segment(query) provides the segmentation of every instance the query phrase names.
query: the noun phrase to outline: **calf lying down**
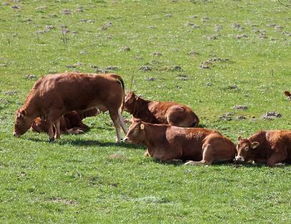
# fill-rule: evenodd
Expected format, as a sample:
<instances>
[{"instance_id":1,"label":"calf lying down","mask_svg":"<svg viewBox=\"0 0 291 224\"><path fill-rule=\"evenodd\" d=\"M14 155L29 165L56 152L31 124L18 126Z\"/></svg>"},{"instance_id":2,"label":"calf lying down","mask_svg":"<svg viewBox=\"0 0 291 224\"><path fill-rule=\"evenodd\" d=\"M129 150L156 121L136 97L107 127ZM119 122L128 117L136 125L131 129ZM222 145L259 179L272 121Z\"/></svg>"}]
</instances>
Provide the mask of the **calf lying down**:
<instances>
[{"instance_id":1,"label":"calf lying down","mask_svg":"<svg viewBox=\"0 0 291 224\"><path fill-rule=\"evenodd\" d=\"M89 127L81 121L84 119L84 118L94 116L98 114L100 110L94 109L92 109L87 111L83 112L72 111L64 115L60 118L60 129L61 133L70 134L80 134L85 132L89 130ZM33 121L31 128L32 130L41 133L39 132L44 132L48 133L49 129L49 125L47 121L38 117Z\"/></svg>"},{"instance_id":2,"label":"calf lying down","mask_svg":"<svg viewBox=\"0 0 291 224\"><path fill-rule=\"evenodd\" d=\"M199 123L199 119L197 115L193 112L191 108L185 105L179 103L173 102L165 102L153 101L145 100L138 96L133 93L135 92L129 92L125 97L124 110L128 112L134 116L132 117L138 118L145 122L153 123L158 124L169 124L182 127L196 127Z\"/></svg>"},{"instance_id":3,"label":"calf lying down","mask_svg":"<svg viewBox=\"0 0 291 224\"><path fill-rule=\"evenodd\" d=\"M256 133L250 137L246 139L239 137L238 139L239 141L237 145L237 155L235 158L235 162L244 162L253 161L257 163L265 163L269 166L273 166L279 163L286 162L291 163L291 130L270 130L268 131L260 131Z\"/></svg>"},{"instance_id":4,"label":"calf lying down","mask_svg":"<svg viewBox=\"0 0 291 224\"><path fill-rule=\"evenodd\" d=\"M212 164L213 162L224 161L233 161L236 152L234 144L227 138L221 135L219 132L212 130L200 128L185 128L163 124L152 124L144 122L139 119L134 119L124 140L126 142L145 145L147 147L148 153L151 157L164 161L169 161L177 159L184 160L184 161L189 160L186 164Z\"/></svg>"}]
</instances>

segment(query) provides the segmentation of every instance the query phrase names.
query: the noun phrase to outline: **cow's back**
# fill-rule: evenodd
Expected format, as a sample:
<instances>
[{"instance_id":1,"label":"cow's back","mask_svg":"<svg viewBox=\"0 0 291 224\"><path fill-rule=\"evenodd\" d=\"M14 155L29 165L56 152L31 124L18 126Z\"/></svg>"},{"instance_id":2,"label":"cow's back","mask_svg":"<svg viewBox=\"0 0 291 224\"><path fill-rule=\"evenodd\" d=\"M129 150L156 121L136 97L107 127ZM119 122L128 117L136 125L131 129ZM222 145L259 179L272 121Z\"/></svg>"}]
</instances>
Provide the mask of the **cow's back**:
<instances>
[{"instance_id":1,"label":"cow's back","mask_svg":"<svg viewBox=\"0 0 291 224\"><path fill-rule=\"evenodd\" d=\"M173 105L173 103L165 102L152 101L148 103L148 108L149 110L153 115L158 122L161 123L167 124L166 114L169 107Z\"/></svg>"},{"instance_id":2,"label":"cow's back","mask_svg":"<svg viewBox=\"0 0 291 224\"><path fill-rule=\"evenodd\" d=\"M119 101L118 104L121 105L122 99L116 90L120 90L122 94L122 87L119 81L114 77L110 77L110 75L95 75L76 73L66 73L60 74L48 75L44 78L41 81L37 86L38 95L44 105L43 110L49 109L48 110L52 107L56 107L63 108L65 112L75 110L79 110L81 111L91 107L102 105L106 107L115 106L113 105L108 105L114 101Z\"/></svg>"},{"instance_id":3,"label":"cow's back","mask_svg":"<svg viewBox=\"0 0 291 224\"><path fill-rule=\"evenodd\" d=\"M149 110L160 123L164 123L166 124L168 123L167 118L167 114L170 108L173 107L179 107L184 110L187 108L185 105L180 104L173 102L167 102L151 101L148 105Z\"/></svg>"}]
</instances>

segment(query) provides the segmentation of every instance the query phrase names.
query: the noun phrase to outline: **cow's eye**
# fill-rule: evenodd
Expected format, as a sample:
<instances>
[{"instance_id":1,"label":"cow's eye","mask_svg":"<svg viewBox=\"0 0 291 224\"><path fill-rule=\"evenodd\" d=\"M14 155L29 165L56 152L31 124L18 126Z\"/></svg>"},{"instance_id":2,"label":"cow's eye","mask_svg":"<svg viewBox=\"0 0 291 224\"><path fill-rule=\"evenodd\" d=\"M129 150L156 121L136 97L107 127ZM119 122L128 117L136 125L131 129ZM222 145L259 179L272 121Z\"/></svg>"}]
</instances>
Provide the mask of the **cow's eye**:
<instances>
[{"instance_id":1,"label":"cow's eye","mask_svg":"<svg viewBox=\"0 0 291 224\"><path fill-rule=\"evenodd\" d=\"M245 151L248 151L249 149L249 147L247 145L245 148Z\"/></svg>"}]
</instances>

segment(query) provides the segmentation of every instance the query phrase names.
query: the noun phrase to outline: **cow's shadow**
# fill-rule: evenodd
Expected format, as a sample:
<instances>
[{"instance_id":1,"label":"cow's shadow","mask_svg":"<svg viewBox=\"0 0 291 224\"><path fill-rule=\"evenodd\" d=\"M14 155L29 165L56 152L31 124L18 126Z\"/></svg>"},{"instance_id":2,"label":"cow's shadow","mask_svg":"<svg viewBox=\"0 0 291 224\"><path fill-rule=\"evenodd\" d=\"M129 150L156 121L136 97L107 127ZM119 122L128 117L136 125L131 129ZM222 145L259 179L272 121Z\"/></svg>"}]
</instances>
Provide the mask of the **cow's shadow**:
<instances>
[{"instance_id":1,"label":"cow's shadow","mask_svg":"<svg viewBox=\"0 0 291 224\"><path fill-rule=\"evenodd\" d=\"M57 142L56 143L60 145L64 145L69 144L76 146L89 146L106 147L119 147L124 148L141 149L145 149L141 146L135 145L134 144L130 144L122 142L118 143L112 142L101 142L97 140L83 140L77 139L79 140L64 140Z\"/></svg>"},{"instance_id":2,"label":"cow's shadow","mask_svg":"<svg viewBox=\"0 0 291 224\"><path fill-rule=\"evenodd\" d=\"M218 167L226 166L236 168L263 168L268 167L266 164L262 163L254 163L256 164L248 163L236 163L229 161L225 161L221 162L214 162L213 164L209 165L200 164L194 165L185 165L188 167L201 167L205 166ZM162 161L158 159L152 158L154 162L165 165L179 166L183 166L187 160L173 159L175 160L166 161ZM272 168L279 168L290 167L291 165L290 163L283 163L281 164L276 165Z\"/></svg>"},{"instance_id":3,"label":"cow's shadow","mask_svg":"<svg viewBox=\"0 0 291 224\"><path fill-rule=\"evenodd\" d=\"M52 144L64 145L83 146L87 146L106 147L114 147L127 148L144 150L145 149L143 146L132 144L127 143L123 142L118 143L112 142L101 142L97 140L86 140L78 139L74 140L70 139L62 139L51 142L50 142L47 140L40 139L36 138L29 138L27 139L31 141L38 142Z\"/></svg>"}]
</instances>

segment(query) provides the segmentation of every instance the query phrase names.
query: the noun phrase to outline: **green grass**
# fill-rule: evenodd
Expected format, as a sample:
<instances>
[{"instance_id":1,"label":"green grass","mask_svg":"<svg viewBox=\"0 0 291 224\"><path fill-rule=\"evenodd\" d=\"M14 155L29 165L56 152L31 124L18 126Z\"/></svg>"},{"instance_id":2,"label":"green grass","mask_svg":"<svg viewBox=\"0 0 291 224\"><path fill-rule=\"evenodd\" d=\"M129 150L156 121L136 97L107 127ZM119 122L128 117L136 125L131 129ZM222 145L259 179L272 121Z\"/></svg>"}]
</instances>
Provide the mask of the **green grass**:
<instances>
[{"instance_id":1,"label":"green grass","mask_svg":"<svg viewBox=\"0 0 291 224\"><path fill-rule=\"evenodd\" d=\"M102 70L109 66L117 66L118 70L114 71L122 76L128 90L134 77L132 89L147 99L177 101L190 105L199 116L204 127L217 129L235 141L239 135L246 137L261 129L291 129L290 102L283 95L283 90L291 90L290 9L276 1L195 0L189 1L97 1L25 1L15 2L6 0L0 3L0 79L1 83L0 96L0 223L225 223L291 223L290 165L280 168L270 168L263 166L237 166L226 164L203 167L190 167L160 163L143 156L144 147L121 144L114 144L115 132L107 114L84 120L92 129L87 133L77 136L63 135L61 140L54 143L47 143L47 135L29 132L17 140L12 135L14 113L22 104L36 79L27 79L26 75L33 75L37 78L45 74L66 71L96 72L96 67ZM260 118L268 111L275 111L283 115L280 119L269 120ZM200 69L200 64L214 57L229 60L215 62L207 69ZM231 121L220 120L219 116L234 111ZM232 108L236 105L245 105L249 108L243 112ZM141 66L149 66L151 71L140 71ZM237 116L246 116L245 120L238 120ZM70 10L71 14L63 14L64 9ZM158 51L162 56L153 56ZM186 76L187 80L182 80L180 76ZM179 65L183 70L174 69ZM247 35L238 39L237 35ZM70 32L62 33L67 28ZM154 81L147 80L155 77Z\"/></svg>"}]
</instances>

